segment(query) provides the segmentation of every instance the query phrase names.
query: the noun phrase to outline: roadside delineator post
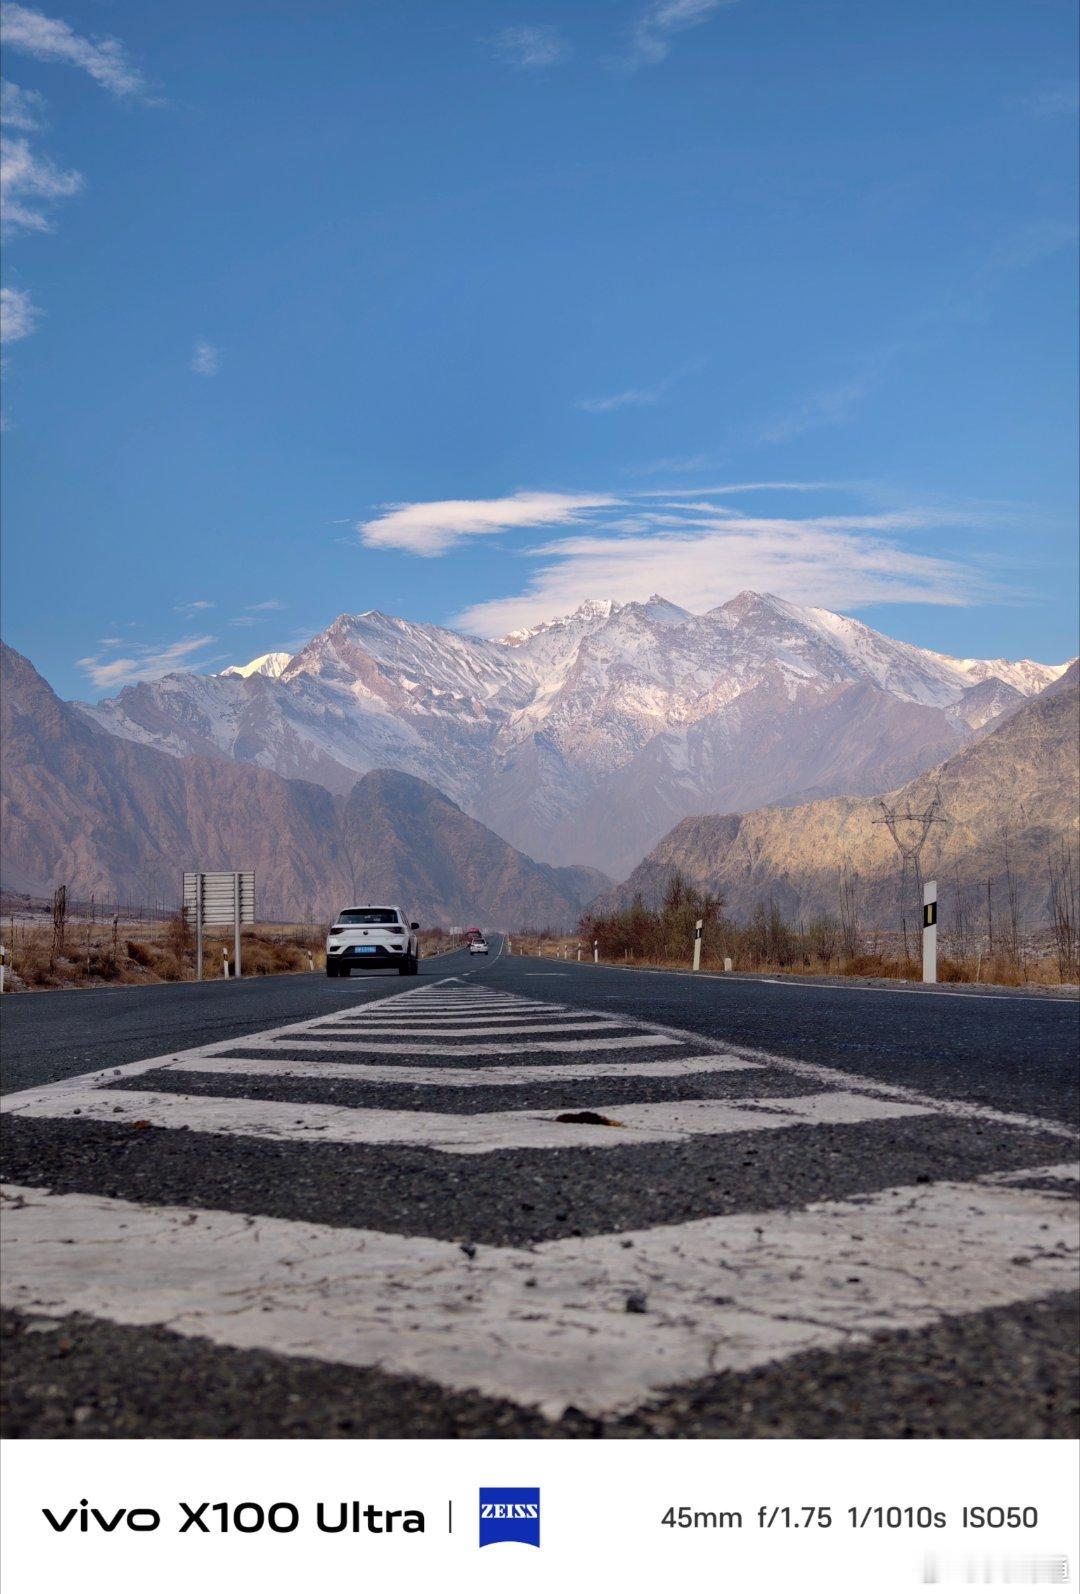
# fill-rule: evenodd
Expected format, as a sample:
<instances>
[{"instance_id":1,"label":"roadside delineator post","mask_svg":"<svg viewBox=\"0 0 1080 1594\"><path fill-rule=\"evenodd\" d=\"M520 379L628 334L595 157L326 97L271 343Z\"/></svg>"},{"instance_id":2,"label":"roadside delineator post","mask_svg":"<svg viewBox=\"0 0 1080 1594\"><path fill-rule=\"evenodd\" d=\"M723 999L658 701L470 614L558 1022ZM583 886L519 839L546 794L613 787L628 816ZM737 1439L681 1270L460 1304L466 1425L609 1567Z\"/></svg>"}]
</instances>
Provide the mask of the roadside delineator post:
<instances>
[{"instance_id":1,"label":"roadside delineator post","mask_svg":"<svg viewBox=\"0 0 1080 1594\"><path fill-rule=\"evenodd\" d=\"M702 940L703 920L699 918L696 922L693 952L693 971L697 973L700 969Z\"/></svg>"},{"instance_id":2,"label":"roadside delineator post","mask_svg":"<svg viewBox=\"0 0 1080 1594\"><path fill-rule=\"evenodd\" d=\"M599 959L598 950L598 941L593 941L593 959L594 963L598 963Z\"/></svg>"},{"instance_id":3,"label":"roadside delineator post","mask_svg":"<svg viewBox=\"0 0 1080 1594\"><path fill-rule=\"evenodd\" d=\"M228 949L226 945L222 947L223 965L223 976L226 980L229 976Z\"/></svg>"},{"instance_id":4,"label":"roadside delineator post","mask_svg":"<svg viewBox=\"0 0 1080 1594\"><path fill-rule=\"evenodd\" d=\"M922 951L922 983L937 983L937 905L938 890L936 881L929 881L924 884L923 903Z\"/></svg>"},{"instance_id":5,"label":"roadside delineator post","mask_svg":"<svg viewBox=\"0 0 1080 1594\"><path fill-rule=\"evenodd\" d=\"M724 971L729 974L733 969L733 959L729 956L724 956Z\"/></svg>"}]
</instances>

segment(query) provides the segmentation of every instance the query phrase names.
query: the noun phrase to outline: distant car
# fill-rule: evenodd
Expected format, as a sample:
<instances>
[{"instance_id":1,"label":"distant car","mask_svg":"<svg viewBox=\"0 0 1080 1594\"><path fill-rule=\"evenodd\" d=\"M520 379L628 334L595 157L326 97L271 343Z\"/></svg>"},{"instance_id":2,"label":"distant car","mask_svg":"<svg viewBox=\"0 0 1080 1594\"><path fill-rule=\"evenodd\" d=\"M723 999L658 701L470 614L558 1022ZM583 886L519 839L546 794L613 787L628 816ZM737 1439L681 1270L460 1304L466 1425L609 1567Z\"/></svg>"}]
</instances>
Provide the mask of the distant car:
<instances>
[{"instance_id":1,"label":"distant car","mask_svg":"<svg viewBox=\"0 0 1080 1594\"><path fill-rule=\"evenodd\" d=\"M326 940L326 973L328 977L347 977L354 967L396 967L401 975L415 975L418 971L418 923L408 921L400 907L385 905L360 905L342 909L337 915Z\"/></svg>"},{"instance_id":2,"label":"distant car","mask_svg":"<svg viewBox=\"0 0 1080 1594\"><path fill-rule=\"evenodd\" d=\"M488 942L481 936L476 936L471 942L469 948L470 955L475 955L480 954L487 955L489 951Z\"/></svg>"}]
</instances>

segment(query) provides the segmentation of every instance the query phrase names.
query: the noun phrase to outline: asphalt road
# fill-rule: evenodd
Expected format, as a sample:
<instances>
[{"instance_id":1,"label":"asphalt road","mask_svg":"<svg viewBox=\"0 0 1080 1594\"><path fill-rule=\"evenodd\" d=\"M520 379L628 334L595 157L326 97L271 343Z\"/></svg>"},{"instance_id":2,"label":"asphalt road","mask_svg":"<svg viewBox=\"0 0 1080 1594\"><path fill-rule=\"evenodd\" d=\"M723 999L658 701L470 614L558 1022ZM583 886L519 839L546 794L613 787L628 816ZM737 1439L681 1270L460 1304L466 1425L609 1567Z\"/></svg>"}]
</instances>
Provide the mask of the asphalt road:
<instances>
[{"instance_id":1,"label":"asphalt road","mask_svg":"<svg viewBox=\"0 0 1080 1594\"><path fill-rule=\"evenodd\" d=\"M4 999L4 1180L9 1183L4 1420L8 1435L708 1435L1037 1436L1075 1432L1074 1314L1077 1008L1064 1001L680 976L508 956L496 937L488 959L457 952L423 964L421 976L305 977L11 996ZM316 1235L317 1277L305 1272Z\"/></svg>"}]
</instances>

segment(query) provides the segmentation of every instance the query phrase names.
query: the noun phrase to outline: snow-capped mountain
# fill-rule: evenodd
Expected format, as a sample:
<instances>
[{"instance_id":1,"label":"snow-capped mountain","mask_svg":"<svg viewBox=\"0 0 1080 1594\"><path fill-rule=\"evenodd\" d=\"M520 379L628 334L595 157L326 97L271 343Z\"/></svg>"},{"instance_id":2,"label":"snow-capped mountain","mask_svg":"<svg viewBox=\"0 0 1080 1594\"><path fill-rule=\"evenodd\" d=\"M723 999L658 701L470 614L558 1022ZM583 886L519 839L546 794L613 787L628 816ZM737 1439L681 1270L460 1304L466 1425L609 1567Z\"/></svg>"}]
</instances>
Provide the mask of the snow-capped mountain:
<instances>
[{"instance_id":1,"label":"snow-capped mountain","mask_svg":"<svg viewBox=\"0 0 1080 1594\"><path fill-rule=\"evenodd\" d=\"M225 675L238 675L245 678L255 674L265 675L277 679L291 660L292 655L287 652L276 651L261 655L253 659L246 664L230 666L218 673Z\"/></svg>"},{"instance_id":2,"label":"snow-capped mountain","mask_svg":"<svg viewBox=\"0 0 1080 1594\"><path fill-rule=\"evenodd\" d=\"M652 842L686 814L887 788L928 768L1062 674L1066 664L960 659L893 640L850 618L747 591L706 614L693 614L656 595L644 603L587 602L572 614L489 641L373 612L342 616L292 657L270 654L212 677L182 672L126 688L114 699L78 707L104 730L176 755L214 753L345 791L367 770L388 766L425 778L527 853L554 863L583 862L614 871L637 860Z\"/></svg>"}]
</instances>

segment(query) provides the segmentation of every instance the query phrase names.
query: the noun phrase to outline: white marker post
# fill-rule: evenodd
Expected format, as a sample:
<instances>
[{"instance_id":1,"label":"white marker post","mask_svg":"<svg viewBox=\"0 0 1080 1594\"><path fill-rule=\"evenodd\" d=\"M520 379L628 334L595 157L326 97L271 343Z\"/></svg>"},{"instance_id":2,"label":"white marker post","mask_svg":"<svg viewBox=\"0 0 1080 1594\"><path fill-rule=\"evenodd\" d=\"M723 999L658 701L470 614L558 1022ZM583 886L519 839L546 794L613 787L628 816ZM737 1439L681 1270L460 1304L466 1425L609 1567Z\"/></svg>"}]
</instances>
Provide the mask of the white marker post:
<instances>
[{"instance_id":1,"label":"white marker post","mask_svg":"<svg viewBox=\"0 0 1080 1594\"><path fill-rule=\"evenodd\" d=\"M696 923L693 952L693 971L697 973L700 969L701 955L703 920L699 918Z\"/></svg>"},{"instance_id":2,"label":"white marker post","mask_svg":"<svg viewBox=\"0 0 1080 1594\"><path fill-rule=\"evenodd\" d=\"M937 983L937 902L938 890L936 881L927 881L924 886L922 945L922 983Z\"/></svg>"},{"instance_id":3,"label":"white marker post","mask_svg":"<svg viewBox=\"0 0 1080 1594\"><path fill-rule=\"evenodd\" d=\"M594 964L599 962L598 951L598 941L593 941L593 958Z\"/></svg>"}]
</instances>

